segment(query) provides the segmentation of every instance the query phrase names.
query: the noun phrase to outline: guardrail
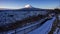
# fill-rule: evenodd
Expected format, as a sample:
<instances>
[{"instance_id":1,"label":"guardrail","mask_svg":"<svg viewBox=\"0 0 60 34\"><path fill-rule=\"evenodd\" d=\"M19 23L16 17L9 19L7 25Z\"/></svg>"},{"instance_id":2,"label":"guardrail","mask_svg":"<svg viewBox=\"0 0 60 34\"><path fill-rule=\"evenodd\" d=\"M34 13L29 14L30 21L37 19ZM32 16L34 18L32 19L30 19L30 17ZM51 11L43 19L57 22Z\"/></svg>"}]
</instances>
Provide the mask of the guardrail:
<instances>
[{"instance_id":1,"label":"guardrail","mask_svg":"<svg viewBox=\"0 0 60 34\"><path fill-rule=\"evenodd\" d=\"M54 18L46 22L45 22L46 21L46 18L41 20L41 19L39 23L36 23L29 26L28 27L26 27L19 30L16 29L14 34L28 34L30 32L40 27L41 30L41 33L40 34L43 32L43 33L48 34L48 33L51 30L52 25L55 19L55 17L53 17ZM46 27L46 28L43 28L43 27ZM51 22L49 23L49 22ZM49 25L47 26L47 25ZM46 25L47 24L47 25ZM41 27L40 26L41 26ZM42 28L42 29L41 28ZM44 31L44 32L43 31Z\"/></svg>"}]
</instances>

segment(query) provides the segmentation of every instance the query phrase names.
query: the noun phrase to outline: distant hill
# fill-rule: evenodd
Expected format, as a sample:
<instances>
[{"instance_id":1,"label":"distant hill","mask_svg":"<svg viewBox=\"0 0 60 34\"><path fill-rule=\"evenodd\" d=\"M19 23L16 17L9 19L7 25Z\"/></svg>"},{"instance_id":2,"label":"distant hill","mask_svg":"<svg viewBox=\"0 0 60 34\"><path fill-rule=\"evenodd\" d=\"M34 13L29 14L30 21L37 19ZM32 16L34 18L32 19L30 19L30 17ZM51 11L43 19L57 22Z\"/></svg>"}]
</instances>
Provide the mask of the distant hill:
<instances>
[{"instance_id":1,"label":"distant hill","mask_svg":"<svg viewBox=\"0 0 60 34\"><path fill-rule=\"evenodd\" d=\"M14 11L12 10L17 11L46 11L50 9L44 9L32 7L31 8L27 8L15 9L10 9L0 8L0 10L7 10L10 11L8 10L12 11L10 10Z\"/></svg>"}]
</instances>

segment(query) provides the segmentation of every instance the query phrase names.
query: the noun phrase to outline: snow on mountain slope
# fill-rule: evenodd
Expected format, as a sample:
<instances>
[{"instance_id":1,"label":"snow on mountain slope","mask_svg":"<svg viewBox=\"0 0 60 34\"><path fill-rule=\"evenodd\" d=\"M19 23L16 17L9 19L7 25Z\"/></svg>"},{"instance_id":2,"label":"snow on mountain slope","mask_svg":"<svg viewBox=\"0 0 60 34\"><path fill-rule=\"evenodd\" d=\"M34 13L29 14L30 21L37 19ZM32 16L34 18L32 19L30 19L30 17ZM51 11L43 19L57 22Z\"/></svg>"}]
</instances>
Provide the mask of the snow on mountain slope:
<instances>
[{"instance_id":1,"label":"snow on mountain slope","mask_svg":"<svg viewBox=\"0 0 60 34\"><path fill-rule=\"evenodd\" d=\"M17 20L21 20L27 17L33 16L37 16L39 14L43 15L47 14L47 11L1 11L0 14L0 27L2 23L2 25L7 24L13 22L15 22Z\"/></svg>"}]
</instances>

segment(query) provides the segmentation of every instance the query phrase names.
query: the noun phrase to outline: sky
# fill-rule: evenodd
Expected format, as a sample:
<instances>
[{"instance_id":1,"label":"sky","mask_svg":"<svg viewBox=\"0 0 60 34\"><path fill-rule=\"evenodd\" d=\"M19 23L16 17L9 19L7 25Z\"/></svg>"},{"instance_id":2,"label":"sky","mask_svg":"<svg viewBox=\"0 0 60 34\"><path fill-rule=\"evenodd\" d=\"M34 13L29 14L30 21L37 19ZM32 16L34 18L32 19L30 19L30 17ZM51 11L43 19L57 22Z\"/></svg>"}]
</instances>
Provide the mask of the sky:
<instances>
[{"instance_id":1,"label":"sky","mask_svg":"<svg viewBox=\"0 0 60 34\"><path fill-rule=\"evenodd\" d=\"M24 6L28 4L34 7L46 9L52 9L57 7L60 6L59 2L60 4L60 0L0 0L0 8L4 8L15 9L24 8Z\"/></svg>"}]
</instances>

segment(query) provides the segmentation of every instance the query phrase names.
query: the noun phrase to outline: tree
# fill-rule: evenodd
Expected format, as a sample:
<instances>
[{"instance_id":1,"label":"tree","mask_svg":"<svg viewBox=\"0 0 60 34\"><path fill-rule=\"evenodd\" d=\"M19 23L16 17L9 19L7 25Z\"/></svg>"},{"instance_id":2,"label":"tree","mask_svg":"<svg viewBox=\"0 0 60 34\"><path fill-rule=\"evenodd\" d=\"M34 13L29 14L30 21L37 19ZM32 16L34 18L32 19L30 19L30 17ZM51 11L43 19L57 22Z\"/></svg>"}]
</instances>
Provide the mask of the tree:
<instances>
[{"instance_id":1,"label":"tree","mask_svg":"<svg viewBox=\"0 0 60 34\"><path fill-rule=\"evenodd\" d=\"M56 14L59 13L60 13L60 9L59 8L55 8L54 10Z\"/></svg>"}]
</instances>

